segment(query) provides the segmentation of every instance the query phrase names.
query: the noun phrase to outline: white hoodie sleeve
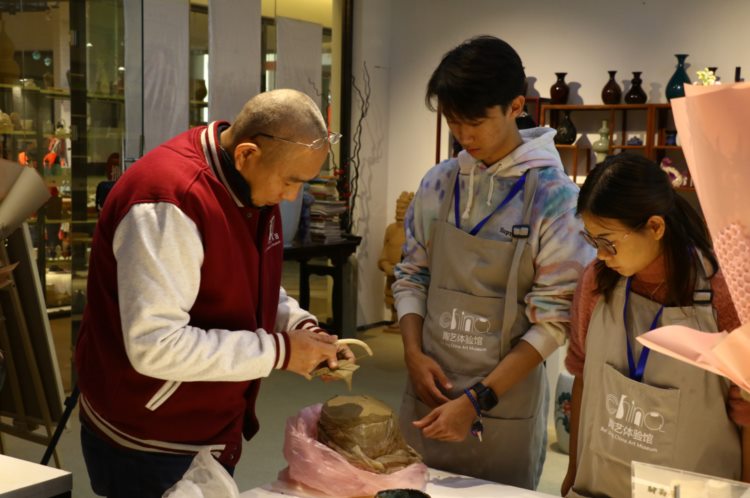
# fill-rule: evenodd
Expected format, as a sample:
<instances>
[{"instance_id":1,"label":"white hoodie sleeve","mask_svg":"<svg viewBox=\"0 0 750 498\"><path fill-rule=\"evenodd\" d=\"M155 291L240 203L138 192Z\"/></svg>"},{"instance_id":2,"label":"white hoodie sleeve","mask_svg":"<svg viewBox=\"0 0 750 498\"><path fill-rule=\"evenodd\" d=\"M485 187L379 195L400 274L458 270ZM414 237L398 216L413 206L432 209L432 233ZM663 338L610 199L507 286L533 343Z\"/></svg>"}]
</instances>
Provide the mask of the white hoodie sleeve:
<instances>
[{"instance_id":1,"label":"white hoodie sleeve","mask_svg":"<svg viewBox=\"0 0 750 498\"><path fill-rule=\"evenodd\" d=\"M570 309L577 282L585 267L595 256L593 249L586 243L579 233L582 228L582 222L575 214L575 208L571 207L555 217L546 218L541 227L539 246L535 259L536 272L532 288L525 298L527 304L526 313L532 325L522 338L536 349L542 357L546 358L565 342L570 327ZM567 202L572 205L575 197ZM554 205L549 201L548 206Z\"/></svg>"},{"instance_id":2,"label":"white hoodie sleeve","mask_svg":"<svg viewBox=\"0 0 750 498\"><path fill-rule=\"evenodd\" d=\"M280 290L279 302L275 327L275 332L285 332L301 328L310 329L318 329L318 322L315 316L300 307L298 301L288 295L283 286Z\"/></svg>"},{"instance_id":3,"label":"white hoodie sleeve","mask_svg":"<svg viewBox=\"0 0 750 498\"><path fill-rule=\"evenodd\" d=\"M422 189L419 189L414 197L405 215L404 222L406 239L403 251L404 255L402 261L394 267L395 280L392 288L395 306L399 320L406 314L414 313L424 318L426 314L427 291L430 283L430 274L427 250L428 234L424 227L426 220L423 219L422 198Z\"/></svg>"},{"instance_id":4,"label":"white hoodie sleeve","mask_svg":"<svg viewBox=\"0 0 750 498\"><path fill-rule=\"evenodd\" d=\"M171 203L145 203L133 206L117 227L113 241L113 250L117 263L117 276L121 321L126 352L133 367L141 374L166 380L181 381L240 381L264 377L285 363L284 336L260 329L243 333L220 329L203 329L189 325L189 312L197 298L204 255L200 233L192 220Z\"/></svg>"}]
</instances>

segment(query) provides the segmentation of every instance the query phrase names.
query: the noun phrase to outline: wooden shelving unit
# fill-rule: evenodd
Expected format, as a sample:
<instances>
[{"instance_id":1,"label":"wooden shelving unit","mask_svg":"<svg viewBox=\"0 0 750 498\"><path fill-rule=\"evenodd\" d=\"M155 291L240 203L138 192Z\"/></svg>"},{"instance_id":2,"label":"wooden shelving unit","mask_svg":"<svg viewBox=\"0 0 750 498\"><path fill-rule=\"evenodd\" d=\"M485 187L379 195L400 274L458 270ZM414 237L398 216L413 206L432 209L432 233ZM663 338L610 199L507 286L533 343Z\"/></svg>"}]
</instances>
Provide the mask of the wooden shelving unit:
<instances>
[{"instance_id":1,"label":"wooden shelving unit","mask_svg":"<svg viewBox=\"0 0 750 498\"><path fill-rule=\"evenodd\" d=\"M582 113L597 113L609 122L609 154L615 154L623 151L641 153L658 163L665 157L670 157L684 174L689 177L680 145L666 145L666 132L675 129L670 104L565 105L557 104L542 104L540 108L539 125L556 127L562 112L570 112L572 116ZM593 153L589 144L580 144L580 136L572 145L557 145L568 173L577 181L579 164L582 155L586 174L591 170ZM634 113L645 114L645 129L633 129L630 125ZM635 132L646 134L642 145L628 145L627 140ZM583 130L579 128L578 133L589 134L596 133L598 129L587 128ZM693 191L692 186L681 186L678 190Z\"/></svg>"}]
</instances>

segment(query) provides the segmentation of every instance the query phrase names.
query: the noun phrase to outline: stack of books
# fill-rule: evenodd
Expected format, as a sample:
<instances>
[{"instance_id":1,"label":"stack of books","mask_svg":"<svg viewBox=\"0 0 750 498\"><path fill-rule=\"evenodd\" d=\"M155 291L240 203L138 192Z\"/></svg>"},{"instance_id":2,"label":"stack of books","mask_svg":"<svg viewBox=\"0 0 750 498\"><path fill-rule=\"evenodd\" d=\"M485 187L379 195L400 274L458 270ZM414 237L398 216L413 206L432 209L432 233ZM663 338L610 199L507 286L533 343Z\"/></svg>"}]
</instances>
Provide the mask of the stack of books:
<instances>
[{"instance_id":1,"label":"stack of books","mask_svg":"<svg viewBox=\"0 0 750 498\"><path fill-rule=\"evenodd\" d=\"M339 200L336 179L332 177L319 177L310 182L309 191L315 199L310 209L310 237L313 242L329 243L339 241L343 239L340 216L347 211L347 205L345 201Z\"/></svg>"}]
</instances>

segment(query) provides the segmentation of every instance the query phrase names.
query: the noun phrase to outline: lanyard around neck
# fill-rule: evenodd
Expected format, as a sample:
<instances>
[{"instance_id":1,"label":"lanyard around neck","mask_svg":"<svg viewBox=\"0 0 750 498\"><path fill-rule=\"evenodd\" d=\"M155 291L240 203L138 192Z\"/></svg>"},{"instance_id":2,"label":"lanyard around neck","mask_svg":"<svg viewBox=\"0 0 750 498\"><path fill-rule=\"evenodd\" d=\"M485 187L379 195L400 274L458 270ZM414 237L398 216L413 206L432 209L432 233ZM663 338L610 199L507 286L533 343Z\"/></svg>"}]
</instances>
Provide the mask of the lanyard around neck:
<instances>
[{"instance_id":1,"label":"lanyard around neck","mask_svg":"<svg viewBox=\"0 0 750 498\"><path fill-rule=\"evenodd\" d=\"M524 186L526 177L526 173L524 173L512 186L509 192L500 204L489 214L478 223L469 233L473 236L477 234L490 218L507 204ZM454 185L454 210L455 224L457 228L461 229L460 204L460 189L459 187L460 175L457 175ZM494 177L489 180L494 182Z\"/></svg>"},{"instance_id":2,"label":"lanyard around neck","mask_svg":"<svg viewBox=\"0 0 750 498\"><path fill-rule=\"evenodd\" d=\"M641 382L643 377L650 350L647 346L643 346L637 367L635 364L633 353L627 331L627 312L632 281L632 277L629 277L626 282L625 297L625 301L623 311L623 320L625 331L625 337L627 349L627 354L629 370L629 377L637 382ZM665 305L661 305L652 322L649 331L654 330L658 323Z\"/></svg>"}]
</instances>

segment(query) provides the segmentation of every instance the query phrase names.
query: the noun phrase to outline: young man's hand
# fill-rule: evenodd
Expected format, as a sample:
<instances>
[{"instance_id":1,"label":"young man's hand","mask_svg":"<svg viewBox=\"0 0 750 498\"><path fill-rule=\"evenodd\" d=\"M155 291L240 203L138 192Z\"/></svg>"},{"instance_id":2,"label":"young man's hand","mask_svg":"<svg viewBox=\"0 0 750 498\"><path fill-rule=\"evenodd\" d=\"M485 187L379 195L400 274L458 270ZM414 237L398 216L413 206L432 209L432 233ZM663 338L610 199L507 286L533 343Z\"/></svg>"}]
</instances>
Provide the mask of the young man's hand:
<instances>
[{"instance_id":1,"label":"young man's hand","mask_svg":"<svg viewBox=\"0 0 750 498\"><path fill-rule=\"evenodd\" d=\"M438 387L438 385L445 389L451 389L452 385L440 366L433 358L421 352L414 352L406 355L406 360L407 368L417 396L422 402L433 408L448 402L449 400Z\"/></svg>"},{"instance_id":2,"label":"young man's hand","mask_svg":"<svg viewBox=\"0 0 750 498\"><path fill-rule=\"evenodd\" d=\"M422 430L423 436L428 438L442 441L459 442L463 441L470 432L472 423L476 417L476 412L470 400L464 394L461 397L447 402L437 407L424 417L422 419L412 422L414 426Z\"/></svg>"}]
</instances>

